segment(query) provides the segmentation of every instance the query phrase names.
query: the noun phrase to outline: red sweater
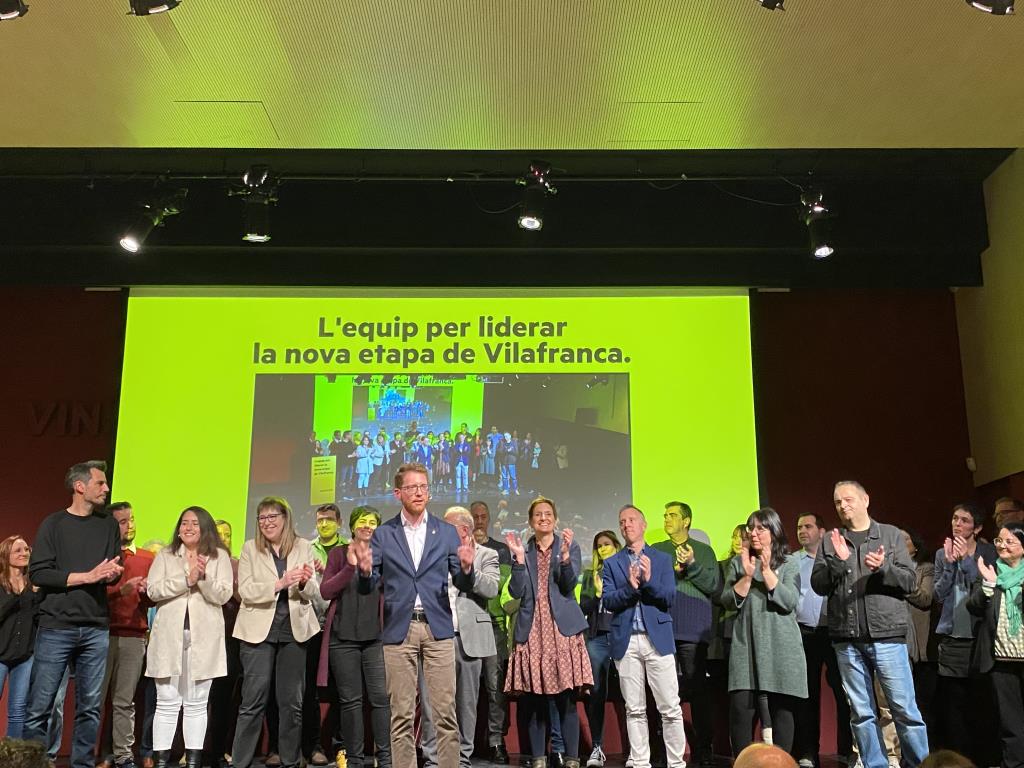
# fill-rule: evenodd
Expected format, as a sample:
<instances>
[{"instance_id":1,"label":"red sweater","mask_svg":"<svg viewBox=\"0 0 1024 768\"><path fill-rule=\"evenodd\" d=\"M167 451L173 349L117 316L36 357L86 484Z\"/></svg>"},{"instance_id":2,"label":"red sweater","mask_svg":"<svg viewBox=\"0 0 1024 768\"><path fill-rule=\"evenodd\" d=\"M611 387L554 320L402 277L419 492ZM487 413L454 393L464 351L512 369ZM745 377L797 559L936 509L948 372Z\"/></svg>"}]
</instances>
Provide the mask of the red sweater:
<instances>
[{"instance_id":1,"label":"red sweater","mask_svg":"<svg viewBox=\"0 0 1024 768\"><path fill-rule=\"evenodd\" d=\"M138 589L134 589L124 596L119 589L130 579L141 576L146 579L155 556L146 550L138 549L133 555L128 549L121 549L121 561L125 570L119 582L107 588L110 623L110 634L115 636L144 637L148 630L147 612L152 603L144 593L140 593Z\"/></svg>"}]
</instances>

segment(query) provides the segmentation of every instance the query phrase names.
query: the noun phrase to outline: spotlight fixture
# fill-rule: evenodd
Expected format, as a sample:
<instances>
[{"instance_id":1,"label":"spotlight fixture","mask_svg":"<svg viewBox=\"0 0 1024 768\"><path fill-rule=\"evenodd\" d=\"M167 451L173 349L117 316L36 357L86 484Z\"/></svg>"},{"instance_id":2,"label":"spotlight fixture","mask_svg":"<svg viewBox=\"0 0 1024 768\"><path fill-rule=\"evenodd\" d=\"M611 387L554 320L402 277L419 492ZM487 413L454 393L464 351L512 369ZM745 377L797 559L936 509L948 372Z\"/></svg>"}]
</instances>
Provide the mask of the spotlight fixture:
<instances>
[{"instance_id":1,"label":"spotlight fixture","mask_svg":"<svg viewBox=\"0 0 1024 768\"><path fill-rule=\"evenodd\" d=\"M832 215L824 200L822 191L814 188L802 191L801 198L802 209L800 217L808 230L812 255L818 259L824 259L833 255L834 249L832 244L830 220Z\"/></svg>"},{"instance_id":2,"label":"spotlight fixture","mask_svg":"<svg viewBox=\"0 0 1024 768\"><path fill-rule=\"evenodd\" d=\"M229 196L242 196L243 202L245 231L242 239L247 242L264 243L271 239L270 228L270 207L278 201L278 181L271 173L266 165L253 165L243 173L241 185L229 190Z\"/></svg>"},{"instance_id":3,"label":"spotlight fixture","mask_svg":"<svg viewBox=\"0 0 1024 768\"><path fill-rule=\"evenodd\" d=\"M784 4L784 0L756 0L762 7L768 10L776 10L785 11Z\"/></svg>"},{"instance_id":4,"label":"spotlight fixture","mask_svg":"<svg viewBox=\"0 0 1024 768\"><path fill-rule=\"evenodd\" d=\"M543 388L548 388L552 381L552 377L549 375L545 375L541 381L540 386Z\"/></svg>"},{"instance_id":5,"label":"spotlight fixture","mask_svg":"<svg viewBox=\"0 0 1024 768\"><path fill-rule=\"evenodd\" d=\"M420 375L416 374L411 374L409 377L409 387L413 388L417 387L420 379Z\"/></svg>"},{"instance_id":6,"label":"spotlight fixture","mask_svg":"<svg viewBox=\"0 0 1024 768\"><path fill-rule=\"evenodd\" d=\"M978 0L966 0L967 4L981 11L995 15L1005 15L1014 13L1014 4L1013 0L996 0L993 2L981 2Z\"/></svg>"},{"instance_id":7,"label":"spotlight fixture","mask_svg":"<svg viewBox=\"0 0 1024 768\"><path fill-rule=\"evenodd\" d=\"M525 186L522 202L518 219L518 226L522 229L530 231L539 231L543 226L543 211L544 201L547 196L557 194L557 189L551 185L549 177L551 171L550 164L536 161L531 164L528 176L517 180L518 184Z\"/></svg>"},{"instance_id":8,"label":"spotlight fixture","mask_svg":"<svg viewBox=\"0 0 1024 768\"><path fill-rule=\"evenodd\" d=\"M373 378L369 375L361 374L355 376L353 382L354 386L361 386L369 383Z\"/></svg>"},{"instance_id":9,"label":"spotlight fixture","mask_svg":"<svg viewBox=\"0 0 1024 768\"><path fill-rule=\"evenodd\" d=\"M27 5L21 0L0 0L0 21L12 20L26 15L29 9Z\"/></svg>"},{"instance_id":10,"label":"spotlight fixture","mask_svg":"<svg viewBox=\"0 0 1024 768\"><path fill-rule=\"evenodd\" d=\"M125 250L131 253L137 253L141 250L142 246L153 229L163 225L166 218L170 216L179 214L184 208L188 189L178 189L159 194L150 200L140 203L141 210L132 224L120 239L120 246Z\"/></svg>"},{"instance_id":11,"label":"spotlight fixture","mask_svg":"<svg viewBox=\"0 0 1024 768\"><path fill-rule=\"evenodd\" d=\"M130 8L129 15L142 16L146 16L166 12L172 10L180 5L181 0L129 0Z\"/></svg>"},{"instance_id":12,"label":"spotlight fixture","mask_svg":"<svg viewBox=\"0 0 1024 768\"><path fill-rule=\"evenodd\" d=\"M584 386L588 389L592 389L598 386L607 386L609 382L609 379L607 375L594 375Z\"/></svg>"}]
</instances>

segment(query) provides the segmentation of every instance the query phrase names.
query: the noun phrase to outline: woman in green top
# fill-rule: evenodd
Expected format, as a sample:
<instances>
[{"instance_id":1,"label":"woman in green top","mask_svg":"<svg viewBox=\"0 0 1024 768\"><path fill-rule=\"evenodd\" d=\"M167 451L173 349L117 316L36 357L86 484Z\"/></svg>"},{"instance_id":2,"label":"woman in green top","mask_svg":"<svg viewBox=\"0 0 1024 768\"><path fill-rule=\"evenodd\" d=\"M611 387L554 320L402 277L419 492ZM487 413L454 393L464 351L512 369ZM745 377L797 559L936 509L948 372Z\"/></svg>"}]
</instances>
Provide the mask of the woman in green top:
<instances>
[{"instance_id":1,"label":"woman in green top","mask_svg":"<svg viewBox=\"0 0 1024 768\"><path fill-rule=\"evenodd\" d=\"M1024 765L1024 654L1024 641L1022 585L1024 581L1024 524L1007 522L1000 529L994 544L999 558L994 567L989 567L978 557L979 576L968 602L968 610L982 618L973 652L972 671L990 673L998 707L1003 751L1001 765L1006 768Z\"/></svg>"},{"instance_id":2,"label":"woman in green top","mask_svg":"<svg viewBox=\"0 0 1024 768\"><path fill-rule=\"evenodd\" d=\"M778 515L772 508L764 508L751 514L746 522L751 541L730 564L722 597L722 607L738 610L732 640L729 669L730 711L730 728L733 752L736 756L751 742L758 695L767 694L775 745L789 753L793 740L796 699L807 697L806 666L795 612L798 604L800 570L798 560L789 554L787 536Z\"/></svg>"}]
</instances>

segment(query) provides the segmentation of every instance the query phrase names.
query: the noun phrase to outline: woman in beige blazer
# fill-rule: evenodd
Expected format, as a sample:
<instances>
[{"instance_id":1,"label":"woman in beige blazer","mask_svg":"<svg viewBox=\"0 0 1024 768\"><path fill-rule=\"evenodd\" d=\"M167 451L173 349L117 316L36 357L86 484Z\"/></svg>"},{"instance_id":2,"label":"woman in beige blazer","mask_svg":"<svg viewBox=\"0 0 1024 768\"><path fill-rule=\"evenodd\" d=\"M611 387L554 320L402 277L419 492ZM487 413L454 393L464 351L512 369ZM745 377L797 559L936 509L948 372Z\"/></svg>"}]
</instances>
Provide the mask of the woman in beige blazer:
<instances>
[{"instance_id":1,"label":"woman in beige blazer","mask_svg":"<svg viewBox=\"0 0 1024 768\"><path fill-rule=\"evenodd\" d=\"M233 595L233 577L230 555L221 545L213 517L202 507L188 507L180 516L170 545L157 553L147 578L147 594L158 605L147 652L147 676L155 678L157 701L153 724L153 747L156 768L165 768L176 730L179 712L184 709L183 730L187 768L200 768L207 723L207 702L213 679L227 674L223 606Z\"/></svg>"},{"instance_id":2,"label":"woman in beige blazer","mask_svg":"<svg viewBox=\"0 0 1024 768\"><path fill-rule=\"evenodd\" d=\"M279 716L279 752L282 768L294 768L299 765L303 697L305 688L307 641L321 631L316 609L322 604L315 569L315 555L310 542L296 535L291 508L284 498L266 496L257 506L257 528L255 537L243 545L238 568L238 590L242 601L233 635L240 640L240 656L243 668L243 683L232 753L235 768L251 768L260 737L263 716L271 684L274 680Z\"/></svg>"}]
</instances>

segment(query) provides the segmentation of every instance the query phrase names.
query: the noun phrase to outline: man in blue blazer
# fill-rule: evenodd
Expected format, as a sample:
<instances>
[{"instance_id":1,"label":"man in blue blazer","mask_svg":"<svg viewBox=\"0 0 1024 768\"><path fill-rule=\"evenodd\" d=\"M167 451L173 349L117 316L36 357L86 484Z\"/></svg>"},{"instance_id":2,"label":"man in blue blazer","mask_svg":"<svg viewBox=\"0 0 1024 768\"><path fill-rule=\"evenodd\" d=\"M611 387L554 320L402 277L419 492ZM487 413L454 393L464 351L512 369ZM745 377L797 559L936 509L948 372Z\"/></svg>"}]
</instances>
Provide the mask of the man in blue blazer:
<instances>
[{"instance_id":1,"label":"man in blue blazer","mask_svg":"<svg viewBox=\"0 0 1024 768\"><path fill-rule=\"evenodd\" d=\"M379 583L383 594L383 623L382 636L386 677L391 711L391 741L392 761L395 766L416 766L413 725L420 665L430 692L429 701L437 734L438 768L458 768L460 747L455 705L455 679L454 630L448 588L448 576L459 590L469 592L473 589L474 546L462 543L455 527L425 512L430 497L427 467L417 463L403 464L396 473L393 492L403 507L398 516L379 525L368 544L354 541L352 545L359 567L359 592L368 593Z\"/></svg>"},{"instance_id":2,"label":"man in blue blazer","mask_svg":"<svg viewBox=\"0 0 1024 768\"><path fill-rule=\"evenodd\" d=\"M684 768L685 735L675 663L675 643L670 609L676 592L672 557L645 544L646 519L641 511L630 504L620 509L619 522L625 545L621 551L605 561L603 572L603 607L613 613L610 631L611 656L615 661L625 704L627 729L633 768L651 768L649 734L646 713L645 681L650 687L662 720L668 768Z\"/></svg>"}]
</instances>

